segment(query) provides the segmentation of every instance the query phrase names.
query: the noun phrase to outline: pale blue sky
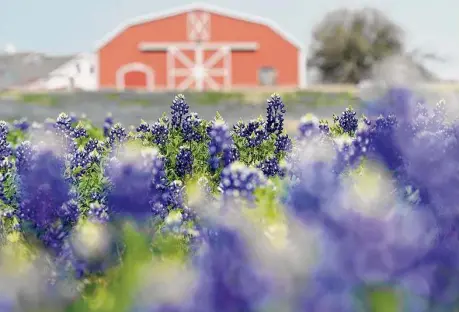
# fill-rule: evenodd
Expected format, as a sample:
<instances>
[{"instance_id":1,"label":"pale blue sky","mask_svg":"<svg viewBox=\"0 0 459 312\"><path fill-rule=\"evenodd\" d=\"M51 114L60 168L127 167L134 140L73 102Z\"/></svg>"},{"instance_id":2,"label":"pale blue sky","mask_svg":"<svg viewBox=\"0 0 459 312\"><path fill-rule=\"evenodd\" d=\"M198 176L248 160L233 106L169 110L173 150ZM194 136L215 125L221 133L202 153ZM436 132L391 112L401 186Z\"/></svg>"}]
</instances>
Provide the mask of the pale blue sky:
<instances>
[{"instance_id":1,"label":"pale blue sky","mask_svg":"<svg viewBox=\"0 0 459 312\"><path fill-rule=\"evenodd\" d=\"M459 79L459 1L455 0L297 0L215 0L204 2L230 9L261 16L275 20L281 27L308 45L312 28L323 16L327 11L341 7L356 7L369 6L381 9L393 20L405 29L409 48L418 48L428 52L434 52L450 59L447 64L430 65L443 78ZM96 41L124 20L135 16L190 3L190 1L180 0L159 1L155 0L80 0L76 1L62 0L0 0L0 49L10 42L19 50L32 50L57 54L83 52L91 51Z\"/></svg>"}]
</instances>

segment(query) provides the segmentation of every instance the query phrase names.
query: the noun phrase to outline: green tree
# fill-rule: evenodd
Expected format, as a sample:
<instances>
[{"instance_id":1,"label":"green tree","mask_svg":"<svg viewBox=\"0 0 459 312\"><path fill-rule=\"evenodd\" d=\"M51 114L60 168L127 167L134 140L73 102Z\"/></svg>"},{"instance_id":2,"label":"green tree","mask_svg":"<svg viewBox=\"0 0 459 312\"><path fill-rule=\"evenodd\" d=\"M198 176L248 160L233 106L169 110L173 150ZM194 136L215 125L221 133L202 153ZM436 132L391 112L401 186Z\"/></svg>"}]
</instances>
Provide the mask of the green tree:
<instances>
[{"instance_id":1,"label":"green tree","mask_svg":"<svg viewBox=\"0 0 459 312\"><path fill-rule=\"evenodd\" d=\"M313 31L313 36L307 66L318 71L320 82L329 83L357 83L369 76L372 66L388 56L404 52L403 30L389 19L379 10L370 8L356 10L340 9L328 13Z\"/></svg>"}]
</instances>

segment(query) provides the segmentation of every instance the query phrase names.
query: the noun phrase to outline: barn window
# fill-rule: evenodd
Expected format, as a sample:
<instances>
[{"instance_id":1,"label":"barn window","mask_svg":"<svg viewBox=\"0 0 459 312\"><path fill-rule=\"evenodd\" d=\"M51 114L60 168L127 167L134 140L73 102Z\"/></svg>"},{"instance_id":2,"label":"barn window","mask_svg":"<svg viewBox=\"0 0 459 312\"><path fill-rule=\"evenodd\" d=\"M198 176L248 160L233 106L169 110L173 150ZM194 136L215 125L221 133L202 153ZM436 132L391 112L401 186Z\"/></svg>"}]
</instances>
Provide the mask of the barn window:
<instances>
[{"instance_id":1,"label":"barn window","mask_svg":"<svg viewBox=\"0 0 459 312\"><path fill-rule=\"evenodd\" d=\"M94 66L92 64L89 69L91 75L92 74L95 72Z\"/></svg>"},{"instance_id":2,"label":"barn window","mask_svg":"<svg viewBox=\"0 0 459 312\"><path fill-rule=\"evenodd\" d=\"M271 67L263 67L259 69L259 74L258 72L259 78L259 84L263 86L272 86L276 85L277 81L277 72L275 68Z\"/></svg>"}]
</instances>

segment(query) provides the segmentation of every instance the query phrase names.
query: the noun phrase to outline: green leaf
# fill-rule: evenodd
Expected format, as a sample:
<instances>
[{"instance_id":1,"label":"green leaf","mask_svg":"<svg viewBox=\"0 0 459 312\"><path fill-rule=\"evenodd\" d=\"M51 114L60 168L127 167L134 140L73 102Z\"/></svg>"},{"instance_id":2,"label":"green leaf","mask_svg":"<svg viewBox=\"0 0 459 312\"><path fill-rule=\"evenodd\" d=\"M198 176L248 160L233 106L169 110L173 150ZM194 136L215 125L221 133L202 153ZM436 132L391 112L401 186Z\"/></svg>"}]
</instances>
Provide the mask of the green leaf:
<instances>
[{"instance_id":1,"label":"green leaf","mask_svg":"<svg viewBox=\"0 0 459 312\"><path fill-rule=\"evenodd\" d=\"M372 312L401 312L401 301L399 296L397 292L389 287L376 287L366 291L366 307L365 311Z\"/></svg>"},{"instance_id":2,"label":"green leaf","mask_svg":"<svg viewBox=\"0 0 459 312\"><path fill-rule=\"evenodd\" d=\"M217 111L216 113L215 120L225 121L224 120L224 119L221 114Z\"/></svg>"}]
</instances>

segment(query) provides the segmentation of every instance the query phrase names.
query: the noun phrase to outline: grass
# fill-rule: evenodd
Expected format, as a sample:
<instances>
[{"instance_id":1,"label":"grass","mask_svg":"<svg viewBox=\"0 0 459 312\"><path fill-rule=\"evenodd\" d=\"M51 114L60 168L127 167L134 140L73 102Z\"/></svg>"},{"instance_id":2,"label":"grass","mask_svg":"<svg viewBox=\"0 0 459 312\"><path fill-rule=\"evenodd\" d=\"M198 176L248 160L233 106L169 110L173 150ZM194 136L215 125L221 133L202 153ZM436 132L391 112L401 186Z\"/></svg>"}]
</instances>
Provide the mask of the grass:
<instances>
[{"instance_id":1,"label":"grass","mask_svg":"<svg viewBox=\"0 0 459 312\"><path fill-rule=\"evenodd\" d=\"M251 91L231 92L208 91L202 92L183 92L189 102L195 105L215 106L224 103L230 102L245 105L264 105L272 93L267 91L249 90ZM318 91L302 91L291 91L279 92L287 106L300 105L307 107L334 106L341 105L345 102L347 104L355 100L355 96L352 92L336 90L332 92ZM148 106L155 102L155 95L151 94L151 99L122 99L123 93L114 93L104 95L109 99L118 102L123 105L133 105Z\"/></svg>"},{"instance_id":2,"label":"grass","mask_svg":"<svg viewBox=\"0 0 459 312\"><path fill-rule=\"evenodd\" d=\"M298 91L292 90L279 92L287 108L289 107L300 106L306 108L327 107L347 105L352 105L355 101L355 96L352 92L336 90L329 91L303 90ZM206 106L217 106L223 103L245 105L265 105L267 100L273 93L265 90L249 90L238 92L220 92L216 91L196 92L183 92L190 104ZM164 94L143 94L138 96L131 94L120 92L112 92L108 93L100 93L100 96L122 106L140 106L145 107L156 104L159 99L164 100ZM59 104L60 100L65 101L65 97L73 97L72 92L63 96L50 93L17 93L14 97L18 102L46 106L54 106Z\"/></svg>"},{"instance_id":3,"label":"grass","mask_svg":"<svg viewBox=\"0 0 459 312\"><path fill-rule=\"evenodd\" d=\"M221 92L210 91L206 92L197 92L189 93L188 95L191 101L199 105L217 105L223 102L232 101L230 102L244 103L244 94L239 92Z\"/></svg>"},{"instance_id":4,"label":"grass","mask_svg":"<svg viewBox=\"0 0 459 312\"><path fill-rule=\"evenodd\" d=\"M23 94L18 97L18 101L21 102L31 104L36 104L46 106L53 106L57 104L58 102L57 97L51 94L43 93L25 93L27 94Z\"/></svg>"},{"instance_id":5,"label":"grass","mask_svg":"<svg viewBox=\"0 0 459 312\"><path fill-rule=\"evenodd\" d=\"M119 102L118 103L123 106L148 106L152 105L153 101L152 100L142 99L134 99L130 100L119 100Z\"/></svg>"},{"instance_id":6,"label":"grass","mask_svg":"<svg viewBox=\"0 0 459 312\"><path fill-rule=\"evenodd\" d=\"M321 107L338 106L343 104L347 104L355 101L355 97L352 93L346 92L338 92L328 93L313 91L297 91L293 92L280 94L282 97L286 106L301 105L309 107Z\"/></svg>"}]
</instances>

